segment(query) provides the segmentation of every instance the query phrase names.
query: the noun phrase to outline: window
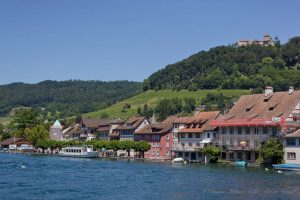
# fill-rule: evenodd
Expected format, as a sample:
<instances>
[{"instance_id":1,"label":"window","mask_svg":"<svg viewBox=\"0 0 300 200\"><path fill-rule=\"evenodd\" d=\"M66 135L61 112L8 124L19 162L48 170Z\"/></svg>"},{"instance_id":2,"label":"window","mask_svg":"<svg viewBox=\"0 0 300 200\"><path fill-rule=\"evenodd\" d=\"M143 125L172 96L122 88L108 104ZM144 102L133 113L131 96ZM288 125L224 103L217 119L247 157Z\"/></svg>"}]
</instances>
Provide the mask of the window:
<instances>
[{"instance_id":1,"label":"window","mask_svg":"<svg viewBox=\"0 0 300 200\"><path fill-rule=\"evenodd\" d=\"M196 134L196 138L200 138L200 134Z\"/></svg>"},{"instance_id":2,"label":"window","mask_svg":"<svg viewBox=\"0 0 300 200\"><path fill-rule=\"evenodd\" d=\"M294 152L287 152L287 159L290 160L296 160L296 153Z\"/></svg>"},{"instance_id":3,"label":"window","mask_svg":"<svg viewBox=\"0 0 300 200\"><path fill-rule=\"evenodd\" d=\"M273 111L275 107L269 107L268 111L269 109L269 111Z\"/></svg>"},{"instance_id":4,"label":"window","mask_svg":"<svg viewBox=\"0 0 300 200\"><path fill-rule=\"evenodd\" d=\"M181 143L181 146L184 147L185 145L185 143Z\"/></svg>"},{"instance_id":5,"label":"window","mask_svg":"<svg viewBox=\"0 0 300 200\"><path fill-rule=\"evenodd\" d=\"M254 129L254 133L256 134L260 134L259 133L258 127L255 127Z\"/></svg>"},{"instance_id":6,"label":"window","mask_svg":"<svg viewBox=\"0 0 300 200\"><path fill-rule=\"evenodd\" d=\"M193 137L192 133L188 133L188 138L193 138Z\"/></svg>"},{"instance_id":7,"label":"window","mask_svg":"<svg viewBox=\"0 0 300 200\"><path fill-rule=\"evenodd\" d=\"M289 138L287 139L286 140L286 145L291 146L296 146L296 139L294 138Z\"/></svg>"},{"instance_id":8,"label":"window","mask_svg":"<svg viewBox=\"0 0 300 200\"><path fill-rule=\"evenodd\" d=\"M268 134L268 128L267 127L263 127L263 134Z\"/></svg>"},{"instance_id":9,"label":"window","mask_svg":"<svg viewBox=\"0 0 300 200\"><path fill-rule=\"evenodd\" d=\"M189 157L189 153L187 152L185 152L185 157Z\"/></svg>"},{"instance_id":10,"label":"window","mask_svg":"<svg viewBox=\"0 0 300 200\"><path fill-rule=\"evenodd\" d=\"M189 147L192 147L194 145L190 142L188 143Z\"/></svg>"},{"instance_id":11,"label":"window","mask_svg":"<svg viewBox=\"0 0 300 200\"><path fill-rule=\"evenodd\" d=\"M152 147L155 147L155 143L152 143Z\"/></svg>"},{"instance_id":12,"label":"window","mask_svg":"<svg viewBox=\"0 0 300 200\"><path fill-rule=\"evenodd\" d=\"M210 138L210 133L207 133L207 138Z\"/></svg>"},{"instance_id":13,"label":"window","mask_svg":"<svg viewBox=\"0 0 300 200\"><path fill-rule=\"evenodd\" d=\"M243 155L242 152L238 152L237 154L237 158L240 160L241 159L243 159Z\"/></svg>"},{"instance_id":14,"label":"window","mask_svg":"<svg viewBox=\"0 0 300 200\"><path fill-rule=\"evenodd\" d=\"M169 140L169 135L166 135L166 140Z\"/></svg>"},{"instance_id":15,"label":"window","mask_svg":"<svg viewBox=\"0 0 300 200\"><path fill-rule=\"evenodd\" d=\"M213 133L213 138L216 138L216 133Z\"/></svg>"},{"instance_id":16,"label":"window","mask_svg":"<svg viewBox=\"0 0 300 200\"><path fill-rule=\"evenodd\" d=\"M234 141L231 137L230 141L230 145L234 145Z\"/></svg>"},{"instance_id":17,"label":"window","mask_svg":"<svg viewBox=\"0 0 300 200\"><path fill-rule=\"evenodd\" d=\"M226 128L224 128L226 127L222 128L222 134L225 135L226 133Z\"/></svg>"},{"instance_id":18,"label":"window","mask_svg":"<svg viewBox=\"0 0 300 200\"><path fill-rule=\"evenodd\" d=\"M226 145L226 139L224 137L222 140L222 145Z\"/></svg>"},{"instance_id":19,"label":"window","mask_svg":"<svg viewBox=\"0 0 300 200\"><path fill-rule=\"evenodd\" d=\"M169 143L167 141L166 145L167 149L169 147Z\"/></svg>"},{"instance_id":20,"label":"window","mask_svg":"<svg viewBox=\"0 0 300 200\"><path fill-rule=\"evenodd\" d=\"M159 151L156 151L156 155L159 156Z\"/></svg>"},{"instance_id":21,"label":"window","mask_svg":"<svg viewBox=\"0 0 300 200\"><path fill-rule=\"evenodd\" d=\"M242 127L238 127L237 130L238 134L242 134Z\"/></svg>"},{"instance_id":22,"label":"window","mask_svg":"<svg viewBox=\"0 0 300 200\"><path fill-rule=\"evenodd\" d=\"M230 127L230 132L229 130L230 134L234 134L234 127Z\"/></svg>"},{"instance_id":23,"label":"window","mask_svg":"<svg viewBox=\"0 0 300 200\"><path fill-rule=\"evenodd\" d=\"M246 134L250 134L250 127L246 127L245 130Z\"/></svg>"},{"instance_id":24,"label":"window","mask_svg":"<svg viewBox=\"0 0 300 200\"><path fill-rule=\"evenodd\" d=\"M232 161L234 158L234 152L230 152L229 155L229 157Z\"/></svg>"},{"instance_id":25,"label":"window","mask_svg":"<svg viewBox=\"0 0 300 200\"><path fill-rule=\"evenodd\" d=\"M275 135L277 134L277 127L272 127L272 134Z\"/></svg>"},{"instance_id":26,"label":"window","mask_svg":"<svg viewBox=\"0 0 300 200\"><path fill-rule=\"evenodd\" d=\"M183 133L181 133L181 138L185 138L185 134Z\"/></svg>"},{"instance_id":27,"label":"window","mask_svg":"<svg viewBox=\"0 0 300 200\"><path fill-rule=\"evenodd\" d=\"M174 126L175 129L178 129L179 127L178 123L177 125L176 123Z\"/></svg>"}]
</instances>

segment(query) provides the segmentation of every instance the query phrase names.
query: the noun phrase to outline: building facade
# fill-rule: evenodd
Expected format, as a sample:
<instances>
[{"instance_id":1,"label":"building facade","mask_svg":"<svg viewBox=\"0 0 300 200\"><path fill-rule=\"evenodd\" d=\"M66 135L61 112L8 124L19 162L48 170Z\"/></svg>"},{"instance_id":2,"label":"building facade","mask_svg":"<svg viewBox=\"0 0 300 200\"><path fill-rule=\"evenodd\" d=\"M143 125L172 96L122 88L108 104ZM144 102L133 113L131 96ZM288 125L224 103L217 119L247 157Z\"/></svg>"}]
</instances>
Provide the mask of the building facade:
<instances>
[{"instance_id":1,"label":"building facade","mask_svg":"<svg viewBox=\"0 0 300 200\"><path fill-rule=\"evenodd\" d=\"M139 116L137 117L132 117L128 119L121 125L116 128L115 131L119 136L119 140L134 140L134 133L138 131L144 127L145 126L149 124L149 121L144 117Z\"/></svg>"},{"instance_id":2,"label":"building facade","mask_svg":"<svg viewBox=\"0 0 300 200\"><path fill-rule=\"evenodd\" d=\"M282 137L285 133L287 129L293 129L293 124L299 123L297 118L293 118L294 113L298 113L299 109L300 91L294 91L292 87L288 92L273 92L273 87L266 87L265 94L242 95L230 111L225 115L216 120L212 121L211 125L219 128L217 136L217 142L220 147L222 147L222 158L224 159L233 161L238 160L244 160L250 162L254 162L258 157L258 149L260 145L271 137Z\"/></svg>"},{"instance_id":3,"label":"building facade","mask_svg":"<svg viewBox=\"0 0 300 200\"><path fill-rule=\"evenodd\" d=\"M298 129L298 130L290 134L287 134L284 138L284 157L285 163L290 164L300 164L300 129Z\"/></svg>"},{"instance_id":4,"label":"building facade","mask_svg":"<svg viewBox=\"0 0 300 200\"><path fill-rule=\"evenodd\" d=\"M270 46L268 45L274 46L274 43L270 35L268 34L266 34L264 35L262 40L240 40L236 43L238 47L252 45L257 45L266 46Z\"/></svg>"},{"instance_id":5,"label":"building facade","mask_svg":"<svg viewBox=\"0 0 300 200\"><path fill-rule=\"evenodd\" d=\"M145 158L152 159L157 159L168 160L172 159L172 132L171 134L172 127L172 123L165 123L163 122L159 124L149 124L140 129L139 131L135 132L134 137L134 141L138 142L139 141L146 141L151 145L151 149L144 154Z\"/></svg>"},{"instance_id":6,"label":"building facade","mask_svg":"<svg viewBox=\"0 0 300 200\"><path fill-rule=\"evenodd\" d=\"M50 127L50 135L49 135L51 140L62 141L63 139L63 128L61 124L57 119L54 124Z\"/></svg>"},{"instance_id":7,"label":"building facade","mask_svg":"<svg viewBox=\"0 0 300 200\"><path fill-rule=\"evenodd\" d=\"M199 112L196 116L192 117L180 118L176 119L174 125L179 124L183 124L184 121L184 126L177 131L178 135L178 142L177 146L173 148L174 154L175 152L175 157L180 157L185 160L192 161L201 161L201 162L205 161L204 155L202 154L201 149L208 145L213 145L217 142L215 141L216 137L216 127L210 126L210 122L218 117L220 113L219 111L214 111L212 112Z\"/></svg>"}]
</instances>

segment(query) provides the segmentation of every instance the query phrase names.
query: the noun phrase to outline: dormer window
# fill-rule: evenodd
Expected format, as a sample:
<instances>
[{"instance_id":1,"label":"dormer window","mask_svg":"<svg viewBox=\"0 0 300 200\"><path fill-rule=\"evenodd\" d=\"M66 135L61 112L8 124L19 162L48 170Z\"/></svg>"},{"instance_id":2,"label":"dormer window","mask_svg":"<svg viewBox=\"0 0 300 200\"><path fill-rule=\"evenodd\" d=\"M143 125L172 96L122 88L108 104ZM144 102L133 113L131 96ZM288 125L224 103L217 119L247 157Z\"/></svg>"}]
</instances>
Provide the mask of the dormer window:
<instances>
[{"instance_id":1,"label":"dormer window","mask_svg":"<svg viewBox=\"0 0 300 200\"><path fill-rule=\"evenodd\" d=\"M244 111L248 112L252 109L250 108L246 108L246 110Z\"/></svg>"},{"instance_id":2,"label":"dormer window","mask_svg":"<svg viewBox=\"0 0 300 200\"><path fill-rule=\"evenodd\" d=\"M267 110L272 111L276 108L274 107L268 107L270 108Z\"/></svg>"}]
</instances>

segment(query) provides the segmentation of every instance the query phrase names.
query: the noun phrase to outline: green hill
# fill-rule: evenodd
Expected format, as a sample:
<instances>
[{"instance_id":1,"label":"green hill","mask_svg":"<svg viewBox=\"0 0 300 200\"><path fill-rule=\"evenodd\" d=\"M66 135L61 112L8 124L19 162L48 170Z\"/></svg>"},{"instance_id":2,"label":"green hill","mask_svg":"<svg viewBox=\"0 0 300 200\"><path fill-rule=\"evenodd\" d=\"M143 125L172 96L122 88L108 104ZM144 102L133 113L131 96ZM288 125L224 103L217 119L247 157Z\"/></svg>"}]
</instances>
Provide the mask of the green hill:
<instances>
[{"instance_id":1,"label":"green hill","mask_svg":"<svg viewBox=\"0 0 300 200\"><path fill-rule=\"evenodd\" d=\"M176 98L174 97L183 98L188 97L195 98L198 102L209 93L218 93L222 92L225 96L229 97L237 97L244 94L249 94L251 90L201 90L193 91L183 90L179 91L165 90L154 91L153 89L148 91L144 92L128 99L119 102L111 106L101 110L94 112L88 113L83 115L84 118L97 118L103 116L108 115L109 118L124 118L135 115L139 106L143 107L144 104L148 104L151 107L156 106L160 99L167 98ZM130 109L127 110L127 112L122 112L123 105L130 105Z\"/></svg>"},{"instance_id":2,"label":"green hill","mask_svg":"<svg viewBox=\"0 0 300 200\"><path fill-rule=\"evenodd\" d=\"M149 76L144 82L144 91L149 90L174 89L178 90L185 89L193 90L202 89L247 89L254 88L262 90L265 86L270 85L274 87L275 91L287 90L289 86L299 87L300 83L300 37L294 37L285 44L281 45L279 40L275 40L275 45L271 46L251 45L238 47L235 45L221 46L212 48L208 51L202 51L174 64L169 65Z\"/></svg>"},{"instance_id":3,"label":"green hill","mask_svg":"<svg viewBox=\"0 0 300 200\"><path fill-rule=\"evenodd\" d=\"M10 118L6 118L13 109L23 107L30 107L37 110L44 118L53 120L57 118L63 118L89 112L101 109L111 105L121 100L134 96L142 91L142 83L127 81L113 81L109 82L97 81L90 81L71 80L67 81L45 81L35 84L15 83L4 85L0 85L0 116L5 118L0 119L0 123L6 123Z\"/></svg>"}]
</instances>

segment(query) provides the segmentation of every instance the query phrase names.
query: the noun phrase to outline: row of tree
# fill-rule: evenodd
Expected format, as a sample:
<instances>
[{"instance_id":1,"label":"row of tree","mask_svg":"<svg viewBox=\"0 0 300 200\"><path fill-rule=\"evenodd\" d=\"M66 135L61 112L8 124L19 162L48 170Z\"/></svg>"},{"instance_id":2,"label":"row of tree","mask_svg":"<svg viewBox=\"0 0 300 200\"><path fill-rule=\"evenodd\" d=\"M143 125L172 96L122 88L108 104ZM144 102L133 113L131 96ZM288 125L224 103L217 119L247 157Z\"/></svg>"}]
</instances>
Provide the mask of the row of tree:
<instances>
[{"instance_id":1,"label":"row of tree","mask_svg":"<svg viewBox=\"0 0 300 200\"><path fill-rule=\"evenodd\" d=\"M56 150L60 150L64 147L71 146L75 146L92 145L94 149L98 151L109 150L113 150L114 152L114 156L116 156L118 150L125 150L127 153L129 158L130 154L130 150L134 150L139 153L140 157L144 158L144 152L149 150L151 146L148 142L144 141L134 142L136 141L121 141L115 140L111 141L97 140L92 140L84 142L76 141L57 141L46 139L40 139L35 142L35 141L30 141L36 143L33 145L37 148L41 148L43 153L46 149L50 149L51 153L56 149Z\"/></svg>"},{"instance_id":2,"label":"row of tree","mask_svg":"<svg viewBox=\"0 0 300 200\"><path fill-rule=\"evenodd\" d=\"M159 121L161 121L172 115L190 115L195 110L196 104L196 99L194 98L173 98L169 99L164 99L160 100L156 106L154 108L150 107L149 108L147 104L145 104L142 110L141 107L138 107L137 114L141 116L145 116L145 117L149 118L155 113Z\"/></svg>"}]
</instances>

